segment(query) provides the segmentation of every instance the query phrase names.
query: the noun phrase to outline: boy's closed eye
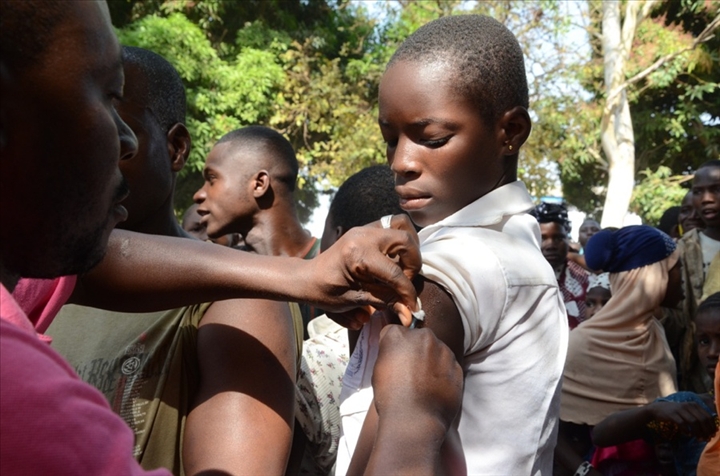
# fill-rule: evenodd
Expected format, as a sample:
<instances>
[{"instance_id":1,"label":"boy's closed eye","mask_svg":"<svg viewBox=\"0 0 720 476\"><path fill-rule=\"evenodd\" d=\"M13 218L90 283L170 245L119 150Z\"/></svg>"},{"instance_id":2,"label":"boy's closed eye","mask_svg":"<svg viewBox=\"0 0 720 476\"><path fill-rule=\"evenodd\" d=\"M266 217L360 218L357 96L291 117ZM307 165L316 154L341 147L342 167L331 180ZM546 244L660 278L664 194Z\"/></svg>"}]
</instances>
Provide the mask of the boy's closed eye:
<instances>
[{"instance_id":1,"label":"boy's closed eye","mask_svg":"<svg viewBox=\"0 0 720 476\"><path fill-rule=\"evenodd\" d=\"M430 148L437 148L442 146L449 142L449 141L451 137L450 136L438 139L421 139L419 142L423 145Z\"/></svg>"}]
</instances>

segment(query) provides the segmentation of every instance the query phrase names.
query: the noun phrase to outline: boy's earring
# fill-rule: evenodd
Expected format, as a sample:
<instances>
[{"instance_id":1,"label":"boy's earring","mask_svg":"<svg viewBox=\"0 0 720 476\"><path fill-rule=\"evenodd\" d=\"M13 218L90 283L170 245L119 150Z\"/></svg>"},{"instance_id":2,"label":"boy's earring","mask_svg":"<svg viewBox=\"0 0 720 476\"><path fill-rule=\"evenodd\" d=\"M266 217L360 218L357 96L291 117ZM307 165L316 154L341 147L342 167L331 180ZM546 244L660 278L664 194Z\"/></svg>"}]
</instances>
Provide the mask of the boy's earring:
<instances>
[{"instance_id":1,"label":"boy's earring","mask_svg":"<svg viewBox=\"0 0 720 476\"><path fill-rule=\"evenodd\" d=\"M511 152L513 150L513 146L511 145L509 145L508 148Z\"/></svg>"}]
</instances>

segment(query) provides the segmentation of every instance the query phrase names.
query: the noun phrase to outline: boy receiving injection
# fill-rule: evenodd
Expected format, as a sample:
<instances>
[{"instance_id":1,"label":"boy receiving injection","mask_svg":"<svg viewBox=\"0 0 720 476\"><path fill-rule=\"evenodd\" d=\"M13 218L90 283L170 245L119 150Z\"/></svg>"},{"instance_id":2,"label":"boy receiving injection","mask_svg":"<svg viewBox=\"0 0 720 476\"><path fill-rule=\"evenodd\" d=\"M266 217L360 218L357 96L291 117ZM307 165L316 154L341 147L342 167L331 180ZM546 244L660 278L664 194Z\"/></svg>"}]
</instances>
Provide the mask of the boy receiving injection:
<instances>
[{"instance_id":1,"label":"boy receiving injection","mask_svg":"<svg viewBox=\"0 0 720 476\"><path fill-rule=\"evenodd\" d=\"M523 183L517 181L518 152L530 133L527 86L522 53L515 37L500 23L482 15L443 17L420 28L398 48L388 65L380 85L379 123L387 146L387 159L394 173L401 206L419 227L423 267L416 285L427 317L424 323L453 350L465 373L462 413L445 440L443 467L428 468L428 473L510 474L551 475L559 409L559 385L567 347L567 320L554 273L540 252L540 234L536 220L526 213L535 206ZM377 414L370 383L380 327L374 319L364 327L344 379L341 406L343 432L336 474L359 474L367 469L363 463L372 449ZM463 454L454 452L458 435Z\"/></svg>"}]
</instances>

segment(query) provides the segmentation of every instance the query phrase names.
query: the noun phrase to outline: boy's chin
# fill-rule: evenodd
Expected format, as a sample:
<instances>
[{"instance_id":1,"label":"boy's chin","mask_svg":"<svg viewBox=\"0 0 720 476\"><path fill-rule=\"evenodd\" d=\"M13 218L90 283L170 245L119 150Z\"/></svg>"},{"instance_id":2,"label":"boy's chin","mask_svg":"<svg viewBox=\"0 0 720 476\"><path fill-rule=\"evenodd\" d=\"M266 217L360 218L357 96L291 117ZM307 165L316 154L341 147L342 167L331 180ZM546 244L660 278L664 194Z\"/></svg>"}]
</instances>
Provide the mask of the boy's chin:
<instances>
[{"instance_id":1,"label":"boy's chin","mask_svg":"<svg viewBox=\"0 0 720 476\"><path fill-rule=\"evenodd\" d=\"M418 210L412 210L407 212L412 220L416 227L423 228L427 226L432 225L439 222L443 220L453 213L440 213L436 210L429 210L426 208Z\"/></svg>"}]
</instances>

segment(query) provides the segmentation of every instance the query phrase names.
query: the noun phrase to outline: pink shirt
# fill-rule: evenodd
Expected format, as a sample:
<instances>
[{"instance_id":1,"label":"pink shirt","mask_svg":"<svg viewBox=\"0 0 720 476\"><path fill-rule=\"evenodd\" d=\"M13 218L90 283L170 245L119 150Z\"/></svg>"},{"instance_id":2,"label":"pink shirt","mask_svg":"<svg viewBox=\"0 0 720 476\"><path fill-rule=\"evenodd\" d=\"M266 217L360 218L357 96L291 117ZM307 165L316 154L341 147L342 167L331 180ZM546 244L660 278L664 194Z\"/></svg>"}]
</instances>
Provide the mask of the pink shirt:
<instances>
[{"instance_id":1,"label":"pink shirt","mask_svg":"<svg viewBox=\"0 0 720 476\"><path fill-rule=\"evenodd\" d=\"M170 475L168 471L161 469L146 473L132 457L133 434L120 417L113 413L105 399L99 391L80 380L73 370L61 356L38 338L34 326L5 287L0 284L0 420L2 427L0 434L0 474L42 474L65 475L91 474L116 475Z\"/></svg>"},{"instance_id":2,"label":"pink shirt","mask_svg":"<svg viewBox=\"0 0 720 476\"><path fill-rule=\"evenodd\" d=\"M12 296L25 314L20 318L12 322L17 325L24 326L24 322L19 322L29 320L34 327L40 339L48 343L52 341L51 337L43 334L48 328L62 306L67 302L73 291L77 280L75 275L49 279L21 278L13 291Z\"/></svg>"}]
</instances>

